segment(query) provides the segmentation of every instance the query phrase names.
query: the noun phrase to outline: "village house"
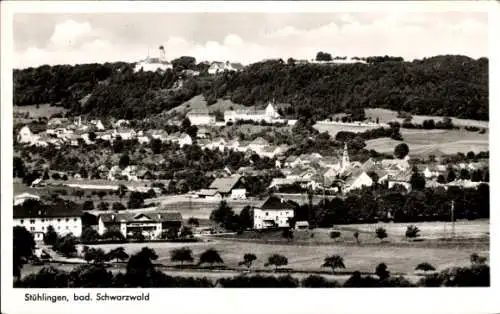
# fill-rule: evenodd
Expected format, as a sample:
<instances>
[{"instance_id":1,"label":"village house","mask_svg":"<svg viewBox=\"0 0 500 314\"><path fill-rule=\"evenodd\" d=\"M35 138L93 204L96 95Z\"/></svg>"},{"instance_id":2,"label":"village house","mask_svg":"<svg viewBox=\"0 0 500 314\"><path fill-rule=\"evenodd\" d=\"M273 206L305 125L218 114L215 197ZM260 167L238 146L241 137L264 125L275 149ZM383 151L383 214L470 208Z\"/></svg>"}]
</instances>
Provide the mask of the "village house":
<instances>
[{"instance_id":1,"label":"village house","mask_svg":"<svg viewBox=\"0 0 500 314\"><path fill-rule=\"evenodd\" d=\"M82 228L81 217L83 213L80 206L67 206L64 202L48 205L42 204L38 206L28 208L21 205L13 208L13 219L14 226L20 226L24 227L33 234L35 241L42 241L46 232L48 227L52 226L57 234L61 236L70 233L77 237L81 236Z\"/></svg>"},{"instance_id":2,"label":"village house","mask_svg":"<svg viewBox=\"0 0 500 314\"><path fill-rule=\"evenodd\" d=\"M240 63L233 63L228 61L224 62L220 62L214 61L216 62L212 62L208 70L209 75L214 75L225 72L226 71L240 71L244 69L244 66Z\"/></svg>"},{"instance_id":3,"label":"village house","mask_svg":"<svg viewBox=\"0 0 500 314\"><path fill-rule=\"evenodd\" d=\"M210 134L208 130L206 128L202 127L198 128L196 136L199 139L204 139L208 138Z\"/></svg>"},{"instance_id":4,"label":"village house","mask_svg":"<svg viewBox=\"0 0 500 314\"><path fill-rule=\"evenodd\" d=\"M105 127L101 121L101 120L96 119L98 120L91 120L90 123L93 127L94 126L98 131L102 131L106 129Z\"/></svg>"},{"instance_id":5,"label":"village house","mask_svg":"<svg viewBox=\"0 0 500 314\"><path fill-rule=\"evenodd\" d=\"M172 229L175 234L177 235L182 225L182 215L178 212L152 211L137 213L110 213L100 214L98 218L98 233L102 235L109 231L120 231L125 238L132 237L137 234L140 234L149 240L159 239Z\"/></svg>"},{"instance_id":6,"label":"village house","mask_svg":"<svg viewBox=\"0 0 500 314\"><path fill-rule=\"evenodd\" d=\"M191 137L188 134L184 133L182 133L182 134L178 132L170 135L169 135L167 139L172 142L177 143L182 147L186 145L192 145L193 142Z\"/></svg>"},{"instance_id":7,"label":"village house","mask_svg":"<svg viewBox=\"0 0 500 314\"><path fill-rule=\"evenodd\" d=\"M49 128L65 126L69 124L70 122L68 118L52 118L48 120L47 125Z\"/></svg>"},{"instance_id":8,"label":"village house","mask_svg":"<svg viewBox=\"0 0 500 314\"><path fill-rule=\"evenodd\" d=\"M191 110L191 111L187 113L186 118L188 118L192 126L193 125L197 125L195 126L204 125L211 125L215 124L216 120L215 115L210 115L208 109L197 109L195 110Z\"/></svg>"},{"instance_id":9,"label":"village house","mask_svg":"<svg viewBox=\"0 0 500 314\"><path fill-rule=\"evenodd\" d=\"M374 182L373 181L371 177L364 171L360 169L357 169L351 173L348 178L344 183L345 189L344 187L344 192L348 192L354 190L359 189L366 186L367 187L372 186Z\"/></svg>"},{"instance_id":10,"label":"village house","mask_svg":"<svg viewBox=\"0 0 500 314\"><path fill-rule=\"evenodd\" d=\"M217 178L210 185L209 189L215 189L220 193L223 198L240 199L246 199L246 190L241 181L242 177L239 175L233 175L233 176Z\"/></svg>"},{"instance_id":11,"label":"village house","mask_svg":"<svg viewBox=\"0 0 500 314\"><path fill-rule=\"evenodd\" d=\"M269 146L269 142L262 138L263 137L258 137L249 144L248 147L250 149L258 154L263 151L263 149Z\"/></svg>"},{"instance_id":12,"label":"village house","mask_svg":"<svg viewBox=\"0 0 500 314\"><path fill-rule=\"evenodd\" d=\"M199 198L204 199L208 201L218 201L222 200L222 195L215 189L202 189L196 193L198 197Z\"/></svg>"},{"instance_id":13,"label":"village house","mask_svg":"<svg viewBox=\"0 0 500 314\"><path fill-rule=\"evenodd\" d=\"M396 175L389 175L389 176L387 180L388 184L388 188L390 189L396 185L400 185L404 187L409 193L412 189L410 181L411 177L411 171L403 171Z\"/></svg>"},{"instance_id":14,"label":"village house","mask_svg":"<svg viewBox=\"0 0 500 314\"><path fill-rule=\"evenodd\" d=\"M257 122L265 121L266 122L271 123L275 120L281 117L277 111L272 103L269 103L264 110L248 109L232 110L228 110L224 112L224 119L225 123L231 122L235 122L239 120L249 120Z\"/></svg>"},{"instance_id":15,"label":"village house","mask_svg":"<svg viewBox=\"0 0 500 314\"><path fill-rule=\"evenodd\" d=\"M164 142L168 141L168 133L164 130L159 129L155 129L149 131L150 136L154 139L158 139Z\"/></svg>"},{"instance_id":16,"label":"village house","mask_svg":"<svg viewBox=\"0 0 500 314\"><path fill-rule=\"evenodd\" d=\"M32 132L28 126L23 126L18 133L17 140L18 143L27 144L35 144L40 138L40 136L33 133Z\"/></svg>"},{"instance_id":17,"label":"village house","mask_svg":"<svg viewBox=\"0 0 500 314\"><path fill-rule=\"evenodd\" d=\"M290 227L290 221L294 216L294 207L288 202L275 196L270 196L259 206L253 207L253 217L254 223L253 227L258 230L272 228L283 228Z\"/></svg>"}]
</instances>

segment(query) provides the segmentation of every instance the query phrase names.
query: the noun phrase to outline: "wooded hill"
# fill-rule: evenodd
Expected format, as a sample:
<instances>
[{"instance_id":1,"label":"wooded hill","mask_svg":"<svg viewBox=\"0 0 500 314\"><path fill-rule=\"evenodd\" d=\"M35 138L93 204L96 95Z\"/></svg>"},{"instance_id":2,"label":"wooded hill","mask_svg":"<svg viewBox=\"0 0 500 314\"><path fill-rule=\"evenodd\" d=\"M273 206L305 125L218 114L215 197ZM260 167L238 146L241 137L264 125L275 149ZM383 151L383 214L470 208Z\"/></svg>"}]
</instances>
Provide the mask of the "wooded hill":
<instances>
[{"instance_id":1,"label":"wooded hill","mask_svg":"<svg viewBox=\"0 0 500 314\"><path fill-rule=\"evenodd\" d=\"M286 63L281 59L255 63L238 73L226 73L213 78L206 73L207 66L193 62L177 67L163 74L147 72L133 73L133 64L121 63L45 66L14 71L14 104L19 106L45 103L52 103L68 108L71 114L87 114L93 116L112 116L118 118L143 118L175 107L196 95L203 94L210 105L220 98L229 98L235 103L251 106L274 100L279 103L287 103L291 105L283 114L292 117L308 113L318 120L336 113L347 112L358 112L363 108L385 108L414 114L444 116L481 120L489 120L488 59L484 58L476 60L468 57L447 55L406 62L377 59L367 64L297 64L290 58ZM183 77L181 70L188 68L202 70L200 77Z\"/></svg>"}]
</instances>

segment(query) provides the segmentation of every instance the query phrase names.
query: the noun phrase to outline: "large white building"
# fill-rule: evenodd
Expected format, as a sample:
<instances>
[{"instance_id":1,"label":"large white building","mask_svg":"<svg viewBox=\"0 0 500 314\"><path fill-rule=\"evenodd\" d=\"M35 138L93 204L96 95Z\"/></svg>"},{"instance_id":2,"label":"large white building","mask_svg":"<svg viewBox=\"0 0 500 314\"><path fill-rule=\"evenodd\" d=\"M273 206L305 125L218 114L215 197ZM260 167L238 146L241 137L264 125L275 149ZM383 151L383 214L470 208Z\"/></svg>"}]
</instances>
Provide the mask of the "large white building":
<instances>
[{"instance_id":1,"label":"large white building","mask_svg":"<svg viewBox=\"0 0 500 314\"><path fill-rule=\"evenodd\" d=\"M35 241L42 241L45 233L48 227L52 226L57 234L61 236L70 233L77 237L81 236L82 228L82 222L81 218L83 213L80 207L71 207L67 206L63 203L56 203L58 204L45 205L41 204L33 207L28 208L21 205L19 206L14 206L13 210L14 226L20 226L24 227L33 234Z\"/></svg>"},{"instance_id":2,"label":"large white building","mask_svg":"<svg viewBox=\"0 0 500 314\"><path fill-rule=\"evenodd\" d=\"M159 71L164 72L169 69L173 69L172 64L166 60L164 47L160 45L159 49L160 55L159 57L151 57L149 56L145 59L140 61L135 65L134 72L145 71L154 72Z\"/></svg>"},{"instance_id":3,"label":"large white building","mask_svg":"<svg viewBox=\"0 0 500 314\"><path fill-rule=\"evenodd\" d=\"M131 237L138 233L143 235L146 239L157 239L161 238L163 233L168 231L169 229L174 228L176 233L178 232L182 225L182 216L179 212L151 211L152 212L134 213L108 213L99 215L98 222L98 232L101 236L108 231L120 231L124 237Z\"/></svg>"},{"instance_id":4,"label":"large white building","mask_svg":"<svg viewBox=\"0 0 500 314\"><path fill-rule=\"evenodd\" d=\"M294 217L294 211L293 206L284 200L274 196L271 196L266 199L262 205L253 208L254 228L255 229L279 228L290 227L290 219Z\"/></svg>"},{"instance_id":5,"label":"large white building","mask_svg":"<svg viewBox=\"0 0 500 314\"><path fill-rule=\"evenodd\" d=\"M263 110L248 109L236 110L229 110L224 112L224 119L226 123L231 122L235 122L239 120L250 120L258 122L264 121L270 123L271 123L275 120L280 119L280 115L277 111L272 103L269 103L267 107Z\"/></svg>"}]
</instances>

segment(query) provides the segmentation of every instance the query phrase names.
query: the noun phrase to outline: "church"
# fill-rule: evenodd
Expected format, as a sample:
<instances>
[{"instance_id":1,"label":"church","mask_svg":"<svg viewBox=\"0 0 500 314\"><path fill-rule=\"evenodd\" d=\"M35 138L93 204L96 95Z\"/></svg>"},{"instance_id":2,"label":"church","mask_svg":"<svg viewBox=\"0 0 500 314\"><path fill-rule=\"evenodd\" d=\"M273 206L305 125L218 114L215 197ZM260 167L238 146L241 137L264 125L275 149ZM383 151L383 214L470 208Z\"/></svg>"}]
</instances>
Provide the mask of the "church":
<instances>
[{"instance_id":1,"label":"church","mask_svg":"<svg viewBox=\"0 0 500 314\"><path fill-rule=\"evenodd\" d=\"M169 69L173 69L172 64L166 60L165 51L164 47L160 45L159 49L160 55L159 57L152 57L148 56L145 60L140 61L135 65L134 72L145 71L154 72L158 71L164 72Z\"/></svg>"}]
</instances>

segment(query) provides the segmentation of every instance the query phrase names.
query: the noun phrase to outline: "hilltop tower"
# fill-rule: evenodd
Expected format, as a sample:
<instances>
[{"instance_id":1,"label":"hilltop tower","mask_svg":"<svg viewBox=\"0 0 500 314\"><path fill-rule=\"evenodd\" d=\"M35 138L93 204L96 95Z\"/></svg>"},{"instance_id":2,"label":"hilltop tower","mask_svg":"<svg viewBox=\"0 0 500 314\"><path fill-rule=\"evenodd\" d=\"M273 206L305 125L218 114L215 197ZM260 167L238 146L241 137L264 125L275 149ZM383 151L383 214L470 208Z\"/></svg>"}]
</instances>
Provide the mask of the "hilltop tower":
<instances>
[{"instance_id":1,"label":"hilltop tower","mask_svg":"<svg viewBox=\"0 0 500 314\"><path fill-rule=\"evenodd\" d=\"M350 160L349 159L347 143L345 141L344 146L344 148L341 163L341 169L344 170L348 168L350 164Z\"/></svg>"},{"instance_id":2,"label":"hilltop tower","mask_svg":"<svg viewBox=\"0 0 500 314\"><path fill-rule=\"evenodd\" d=\"M166 59L165 50L163 45L162 44L159 48L160 54L160 60L162 61L166 61Z\"/></svg>"}]
</instances>

